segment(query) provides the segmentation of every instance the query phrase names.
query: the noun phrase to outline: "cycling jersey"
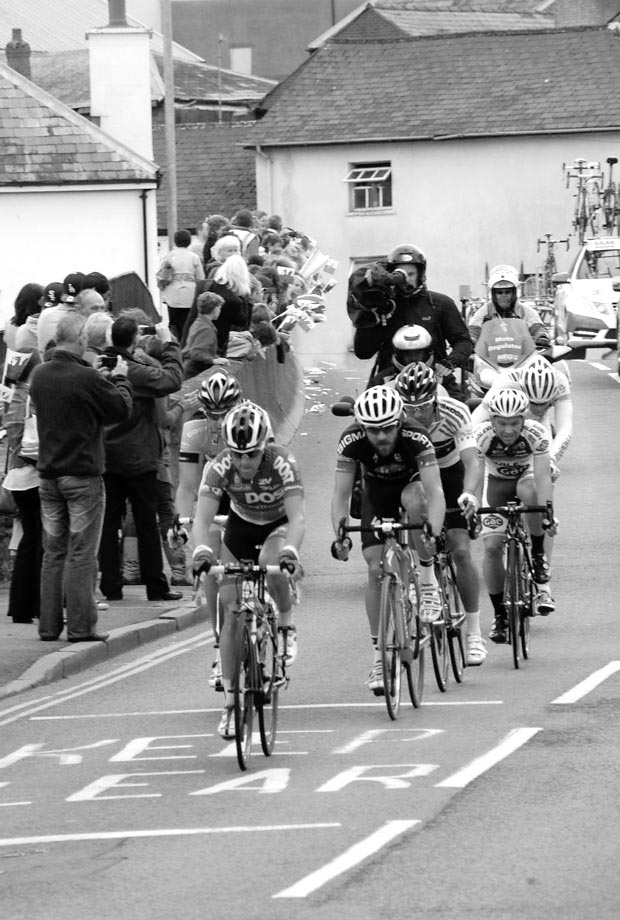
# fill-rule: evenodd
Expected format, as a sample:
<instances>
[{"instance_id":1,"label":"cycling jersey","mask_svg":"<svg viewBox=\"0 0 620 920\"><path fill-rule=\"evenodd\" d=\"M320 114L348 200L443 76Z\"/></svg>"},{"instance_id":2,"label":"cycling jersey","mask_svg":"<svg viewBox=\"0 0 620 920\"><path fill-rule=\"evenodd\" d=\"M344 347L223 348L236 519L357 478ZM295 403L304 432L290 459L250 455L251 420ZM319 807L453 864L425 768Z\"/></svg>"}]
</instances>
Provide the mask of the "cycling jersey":
<instances>
[{"instance_id":1,"label":"cycling jersey","mask_svg":"<svg viewBox=\"0 0 620 920\"><path fill-rule=\"evenodd\" d=\"M208 496L220 499L225 492L230 496L231 508L238 517L255 524L268 524L285 517L284 500L292 496L303 496L303 488L298 468L294 457L284 448L271 444L267 444L261 463L254 477L249 480L242 479L234 467L230 450L226 448L208 463L204 471L199 491L199 496Z\"/></svg>"},{"instance_id":2,"label":"cycling jersey","mask_svg":"<svg viewBox=\"0 0 620 920\"><path fill-rule=\"evenodd\" d=\"M419 467L434 465L436 461L435 452L426 430L407 419L399 430L394 449L388 456L381 456L367 438L364 428L357 423L352 425L341 435L337 450L338 454L336 472L354 472L356 462L361 464L366 479L386 481L407 481L413 472L417 472Z\"/></svg>"},{"instance_id":3,"label":"cycling jersey","mask_svg":"<svg viewBox=\"0 0 620 920\"><path fill-rule=\"evenodd\" d=\"M222 449L224 445L222 434L222 417L213 418L206 416L202 416L190 420L183 425L179 457L179 462L197 464L203 466L206 459L215 457Z\"/></svg>"},{"instance_id":4,"label":"cycling jersey","mask_svg":"<svg viewBox=\"0 0 620 920\"><path fill-rule=\"evenodd\" d=\"M544 404L530 404L528 417L542 422L550 409L559 403L571 400L571 389L567 376L557 368L551 367L552 372L555 380L556 388L554 399ZM480 407L485 413L485 418L489 417L488 407L491 397L496 394L499 390L507 387L517 389L524 392L523 379L528 367L524 366L519 368L503 372L493 383L489 391L484 398Z\"/></svg>"},{"instance_id":5,"label":"cycling jersey","mask_svg":"<svg viewBox=\"0 0 620 920\"><path fill-rule=\"evenodd\" d=\"M448 396L440 396L437 401L436 409L433 417L427 428L437 459L440 469L444 469L455 464L461 459L460 455L462 451L468 448L475 448L471 415L467 407L462 403Z\"/></svg>"},{"instance_id":6,"label":"cycling jersey","mask_svg":"<svg viewBox=\"0 0 620 920\"><path fill-rule=\"evenodd\" d=\"M473 430L479 455L483 457L490 476L502 479L517 479L533 469L533 457L549 455L549 436L542 424L527 418L522 431L514 444L506 446L496 435L490 422L485 422Z\"/></svg>"}]
</instances>

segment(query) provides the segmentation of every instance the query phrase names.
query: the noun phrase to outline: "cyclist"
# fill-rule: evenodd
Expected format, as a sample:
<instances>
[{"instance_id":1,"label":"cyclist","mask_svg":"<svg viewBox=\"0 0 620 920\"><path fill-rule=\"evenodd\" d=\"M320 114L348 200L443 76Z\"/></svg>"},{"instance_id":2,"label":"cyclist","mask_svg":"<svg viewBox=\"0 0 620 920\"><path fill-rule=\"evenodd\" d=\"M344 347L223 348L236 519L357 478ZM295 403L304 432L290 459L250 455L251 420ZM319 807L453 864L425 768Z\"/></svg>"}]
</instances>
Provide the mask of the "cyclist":
<instances>
[{"instance_id":1,"label":"cyclist","mask_svg":"<svg viewBox=\"0 0 620 920\"><path fill-rule=\"evenodd\" d=\"M438 395L437 379L433 370L423 363L415 363L404 368L395 380L395 388L403 399L407 415L427 430L436 453L447 508L454 509L466 498L475 503L474 491L478 478L477 455L470 412L464 404L447 396ZM456 566L457 584L466 614L466 662L468 666L481 666L487 656L486 644L481 635L479 600L480 592L478 575L472 559L467 523L462 513L448 510L446 514L445 523L448 545Z\"/></svg>"},{"instance_id":2,"label":"cyclist","mask_svg":"<svg viewBox=\"0 0 620 920\"><path fill-rule=\"evenodd\" d=\"M402 506L412 523L422 523L425 514L431 529L426 537L422 531L415 531L414 541L421 565L421 597L420 618L426 622L434 622L441 614L441 602L433 566L435 542L431 534L440 532L445 512L445 504L435 452L426 432L414 422L405 418L403 401L395 389L386 385L377 385L363 392L354 403L355 422L340 436L331 514L336 540L332 543L331 552L335 559L347 561L351 545L350 539L338 540L338 532L341 521L348 522L348 511L357 463L361 464L363 475L361 525L366 528L377 518L398 518ZM377 646L380 594L380 562L382 551L380 538L371 533L362 533L362 552L368 567L368 581L365 601L374 657L367 685L376 695L382 695L384 687L380 653Z\"/></svg>"},{"instance_id":3,"label":"cyclist","mask_svg":"<svg viewBox=\"0 0 620 920\"><path fill-rule=\"evenodd\" d=\"M528 304L518 303L519 277L517 269L509 265L498 265L492 269L489 275L488 287L491 298L489 304L478 309L470 319L468 327L469 333L474 343L478 341L485 323L497 318L508 319L513 317L523 319L527 327L537 349L545 349L551 346L549 334L538 312Z\"/></svg>"},{"instance_id":4,"label":"cyclist","mask_svg":"<svg viewBox=\"0 0 620 920\"><path fill-rule=\"evenodd\" d=\"M179 457L179 483L175 499L176 513L183 518L192 518L198 496L198 491L205 464L219 453L224 446L222 430L222 421L227 412L241 400L241 389L236 377L226 370L218 369L202 381L198 395L201 405L201 411L183 425ZM216 638L216 655L209 684L217 689L221 689L221 666L218 641L217 606L217 584L214 578L208 576L205 583L205 599ZM221 530L219 524L213 524L207 541L218 557L221 538ZM182 546L188 542L188 533L183 527L168 533L168 542ZM228 512L228 500L225 496L217 513L224 515Z\"/></svg>"},{"instance_id":5,"label":"cyclist","mask_svg":"<svg viewBox=\"0 0 620 920\"><path fill-rule=\"evenodd\" d=\"M480 497L485 471L487 475L484 504L492 506L501 505L518 497L526 505L545 504L552 496L551 472L548 433L539 422L526 418L529 405L527 397L521 390L505 388L498 391L489 401L490 420L474 428L478 452L478 482L473 492L475 500L464 494L459 502L469 518L474 513ZM494 625L488 637L495 643L504 643L506 639L507 620L503 593L505 574L503 555L503 537L506 527L506 518L499 514L491 513L482 516L482 534L484 538L483 574L494 611ZM528 515L535 580L538 586L537 609L541 615L548 615L556 609L550 593L548 564L544 551L544 528L551 537L557 532L557 521L544 520L541 514Z\"/></svg>"},{"instance_id":6,"label":"cyclist","mask_svg":"<svg viewBox=\"0 0 620 920\"><path fill-rule=\"evenodd\" d=\"M230 497L230 508L221 546L220 559L223 564L244 559L265 564L280 564L282 576L268 576L268 589L279 612L280 649L288 665L294 664L297 654L297 634L292 619L293 598L288 570L294 568L293 580L302 576L299 553L305 530L303 487L295 459L286 449L269 442L271 427L266 411L251 402L242 402L229 411L223 422L224 448L206 467L202 478L192 536L195 543L192 559L194 573L207 572L218 556L211 542L213 522L225 493ZM236 619L231 613L237 602L236 580L223 577L218 590L223 614L220 639L225 707L217 732L224 738L234 737L233 702L231 687L234 659Z\"/></svg>"},{"instance_id":7,"label":"cyclist","mask_svg":"<svg viewBox=\"0 0 620 920\"><path fill-rule=\"evenodd\" d=\"M365 359L377 356L371 379L390 366L393 352L392 338L398 329L405 325L421 325L431 334L437 374L448 391L456 397L463 396L452 371L457 367L464 367L473 350L472 343L465 324L454 301L446 295L428 290L426 283L426 257L418 247L405 243L392 250L385 261L379 261L355 270L349 280L347 310L354 328L354 351L357 358Z\"/></svg>"}]
</instances>

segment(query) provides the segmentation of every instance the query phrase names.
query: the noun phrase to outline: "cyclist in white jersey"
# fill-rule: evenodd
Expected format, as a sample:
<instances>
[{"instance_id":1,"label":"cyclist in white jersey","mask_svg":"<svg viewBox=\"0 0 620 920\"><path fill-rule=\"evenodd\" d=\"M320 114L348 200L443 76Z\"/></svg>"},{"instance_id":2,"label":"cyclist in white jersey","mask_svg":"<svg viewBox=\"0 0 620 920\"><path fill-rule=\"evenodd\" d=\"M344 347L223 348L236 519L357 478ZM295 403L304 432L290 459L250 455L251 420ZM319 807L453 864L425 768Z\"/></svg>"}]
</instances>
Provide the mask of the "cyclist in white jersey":
<instances>
[{"instance_id":1,"label":"cyclist in white jersey","mask_svg":"<svg viewBox=\"0 0 620 920\"><path fill-rule=\"evenodd\" d=\"M473 492L478 479L477 455L470 412L466 405L446 395L438 395L438 383L434 371L424 363L418 362L403 368L395 380L395 388L402 397L407 415L427 430L436 453L447 509L455 509L466 497L475 502ZM481 635L479 601L480 591L478 574L471 555L471 542L465 517L461 512L447 510L445 520L447 543L455 563L458 588L466 614L466 661L469 666L480 666L487 656L486 644Z\"/></svg>"}]
</instances>

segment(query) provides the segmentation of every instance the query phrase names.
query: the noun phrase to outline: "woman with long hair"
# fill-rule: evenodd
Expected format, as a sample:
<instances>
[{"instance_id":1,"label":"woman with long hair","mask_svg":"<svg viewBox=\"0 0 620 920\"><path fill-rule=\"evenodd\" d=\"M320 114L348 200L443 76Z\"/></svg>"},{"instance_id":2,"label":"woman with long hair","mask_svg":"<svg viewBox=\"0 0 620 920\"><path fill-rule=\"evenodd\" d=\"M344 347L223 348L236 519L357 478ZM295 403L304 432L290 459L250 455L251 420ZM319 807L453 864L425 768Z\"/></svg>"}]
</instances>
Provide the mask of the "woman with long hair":
<instances>
[{"instance_id":1,"label":"woman with long hair","mask_svg":"<svg viewBox=\"0 0 620 920\"><path fill-rule=\"evenodd\" d=\"M246 331L249 327L253 301L252 294L252 279L247 264L241 255L234 254L227 257L202 286L202 292L208 291L220 295L224 301L219 317L214 323L217 330L218 346L218 355L225 358L231 329ZM186 327L185 340L190 327L197 314L196 306L193 305Z\"/></svg>"},{"instance_id":2,"label":"woman with long hair","mask_svg":"<svg viewBox=\"0 0 620 920\"><path fill-rule=\"evenodd\" d=\"M42 285L35 283L27 283L20 290L14 302L14 315L7 324L4 333L4 341L6 346L14 350L18 350L17 345L18 339L22 345L37 345L36 326L37 321L35 318L42 312L41 299L44 293L44 289ZM34 341L30 340L32 334L31 327L34 327ZM27 331L20 328L27 326Z\"/></svg>"}]
</instances>

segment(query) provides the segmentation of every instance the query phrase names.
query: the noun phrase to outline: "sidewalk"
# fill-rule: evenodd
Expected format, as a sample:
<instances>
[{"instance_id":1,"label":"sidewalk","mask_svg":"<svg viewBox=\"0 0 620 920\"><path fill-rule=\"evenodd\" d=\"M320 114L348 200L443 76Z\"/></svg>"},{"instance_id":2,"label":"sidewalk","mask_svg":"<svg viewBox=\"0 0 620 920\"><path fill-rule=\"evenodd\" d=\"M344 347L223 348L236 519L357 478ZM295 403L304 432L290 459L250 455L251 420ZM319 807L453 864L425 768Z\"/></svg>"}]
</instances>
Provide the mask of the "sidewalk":
<instances>
[{"instance_id":1,"label":"sidewalk","mask_svg":"<svg viewBox=\"0 0 620 920\"><path fill-rule=\"evenodd\" d=\"M38 635L38 620L31 624L14 624L6 614L8 605L8 584L0 586L0 699L12 696L23 691L55 681L86 669L93 665L149 642L201 622L208 624L205 607L194 607L192 587L182 588L184 599L174 602L147 602L144 586L127 586L123 588L124 600L109 603L108 609L99 610L98 629L110 633L109 640L102 642L68 644L64 635L56 642L42 642Z\"/></svg>"}]
</instances>

